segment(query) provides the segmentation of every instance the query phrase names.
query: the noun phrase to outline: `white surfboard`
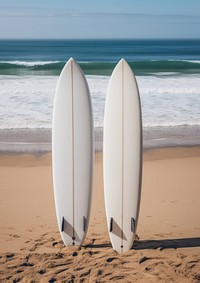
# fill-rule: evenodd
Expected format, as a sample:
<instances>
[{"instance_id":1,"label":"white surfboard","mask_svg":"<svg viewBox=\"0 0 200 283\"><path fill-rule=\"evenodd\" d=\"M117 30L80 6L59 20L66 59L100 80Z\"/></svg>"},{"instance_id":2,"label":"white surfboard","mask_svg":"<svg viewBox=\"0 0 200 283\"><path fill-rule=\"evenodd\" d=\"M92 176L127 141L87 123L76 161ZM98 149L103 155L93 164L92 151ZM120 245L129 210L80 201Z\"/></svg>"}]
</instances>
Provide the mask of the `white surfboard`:
<instances>
[{"instance_id":1,"label":"white surfboard","mask_svg":"<svg viewBox=\"0 0 200 283\"><path fill-rule=\"evenodd\" d=\"M142 165L142 125L140 99L136 80L132 71L126 61L122 59L115 68L110 79L106 101L104 123L104 140L103 144L104 152L104 187L106 214L109 234L114 250L120 253L128 251L132 247L136 231L139 210L141 189Z\"/></svg>"},{"instance_id":2,"label":"white surfboard","mask_svg":"<svg viewBox=\"0 0 200 283\"><path fill-rule=\"evenodd\" d=\"M81 245L85 237L87 230L89 221L91 202L93 167L93 123L91 101L88 86L85 78L78 64L71 58L64 67L59 78L55 95L53 114L52 139L52 158L53 170L54 192L56 210L58 225L64 244L68 246L73 245Z\"/></svg>"}]
</instances>

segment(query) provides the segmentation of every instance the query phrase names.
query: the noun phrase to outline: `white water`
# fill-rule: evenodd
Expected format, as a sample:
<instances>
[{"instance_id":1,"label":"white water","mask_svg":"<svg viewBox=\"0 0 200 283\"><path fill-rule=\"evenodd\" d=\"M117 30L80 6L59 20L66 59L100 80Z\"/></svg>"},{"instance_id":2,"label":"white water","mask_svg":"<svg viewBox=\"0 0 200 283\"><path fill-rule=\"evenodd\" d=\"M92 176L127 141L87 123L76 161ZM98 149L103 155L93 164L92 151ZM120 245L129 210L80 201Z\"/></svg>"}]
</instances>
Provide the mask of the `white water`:
<instances>
[{"instance_id":1,"label":"white water","mask_svg":"<svg viewBox=\"0 0 200 283\"><path fill-rule=\"evenodd\" d=\"M59 61L21 61L15 60L17 61L0 61L0 65L1 63L6 64L4 63L8 64L22 66L30 67L37 66L43 66L48 64L52 64L59 63Z\"/></svg>"},{"instance_id":2,"label":"white water","mask_svg":"<svg viewBox=\"0 0 200 283\"><path fill-rule=\"evenodd\" d=\"M149 76L141 76L137 77L138 84L141 96L143 119L143 124L145 127L160 126L195 125L200 125L200 75L178 75L174 74L168 75L162 74ZM54 76L0 76L0 129L13 128L51 128L52 113L53 105L53 99L58 78ZM101 76L87 76L88 83L91 91L94 116L95 126L103 126L103 120L105 100L109 77Z\"/></svg>"}]
</instances>

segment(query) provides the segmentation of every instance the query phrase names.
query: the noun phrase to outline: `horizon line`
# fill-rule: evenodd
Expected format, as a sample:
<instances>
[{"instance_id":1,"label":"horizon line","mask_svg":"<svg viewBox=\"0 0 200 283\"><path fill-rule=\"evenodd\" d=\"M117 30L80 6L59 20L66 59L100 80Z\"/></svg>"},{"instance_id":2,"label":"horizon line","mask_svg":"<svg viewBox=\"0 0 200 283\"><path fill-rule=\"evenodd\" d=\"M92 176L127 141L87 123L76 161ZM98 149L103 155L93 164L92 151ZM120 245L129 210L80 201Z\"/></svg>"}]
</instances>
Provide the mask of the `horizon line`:
<instances>
[{"instance_id":1,"label":"horizon line","mask_svg":"<svg viewBox=\"0 0 200 283\"><path fill-rule=\"evenodd\" d=\"M117 37L119 38L91 38L77 38L52 38L54 37L46 38L36 38L32 37L34 38L0 38L0 40L36 40L72 40L109 40L107 41L112 40L200 40L200 37L182 37L178 38L172 37L145 37L125 38L121 37L123 38Z\"/></svg>"}]
</instances>

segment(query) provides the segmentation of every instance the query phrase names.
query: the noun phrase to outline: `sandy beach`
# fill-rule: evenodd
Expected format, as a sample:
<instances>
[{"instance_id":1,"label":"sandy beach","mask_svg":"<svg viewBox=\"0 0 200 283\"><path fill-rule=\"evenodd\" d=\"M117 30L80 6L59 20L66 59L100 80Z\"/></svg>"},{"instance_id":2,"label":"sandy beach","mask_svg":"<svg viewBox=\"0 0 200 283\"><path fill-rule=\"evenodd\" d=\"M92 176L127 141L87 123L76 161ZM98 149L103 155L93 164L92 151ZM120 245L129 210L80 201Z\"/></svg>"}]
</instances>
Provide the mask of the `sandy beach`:
<instances>
[{"instance_id":1,"label":"sandy beach","mask_svg":"<svg viewBox=\"0 0 200 283\"><path fill-rule=\"evenodd\" d=\"M57 227L54 205L51 164L51 154L17 154L13 155L1 154L0 159L0 178L1 182L0 191L0 264L0 282L129 282L200 282L200 176L199 172L200 164L200 147L178 147L174 148L152 149L144 152L144 158L142 194L139 222L137 233L139 238L129 252L119 255L112 249L107 231L104 208L103 189L102 152L96 153L95 164L93 203L90 225L83 247L79 248L64 247L59 234Z\"/></svg>"}]
</instances>

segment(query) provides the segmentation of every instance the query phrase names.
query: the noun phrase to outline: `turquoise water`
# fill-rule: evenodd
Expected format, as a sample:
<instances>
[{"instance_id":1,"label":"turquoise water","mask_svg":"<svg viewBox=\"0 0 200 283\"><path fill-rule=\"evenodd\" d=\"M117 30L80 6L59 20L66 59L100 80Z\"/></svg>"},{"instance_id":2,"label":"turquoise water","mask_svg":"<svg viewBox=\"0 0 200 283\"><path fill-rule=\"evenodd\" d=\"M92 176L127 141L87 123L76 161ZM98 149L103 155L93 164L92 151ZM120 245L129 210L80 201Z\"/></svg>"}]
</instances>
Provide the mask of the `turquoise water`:
<instances>
[{"instance_id":1,"label":"turquoise water","mask_svg":"<svg viewBox=\"0 0 200 283\"><path fill-rule=\"evenodd\" d=\"M110 75L117 62L122 58L126 59L134 70L136 75L149 75L153 73L166 72L177 72L185 74L200 74L200 40L33 40L24 41L22 40L0 40L0 75L58 75L63 67L66 61L71 57L78 61L86 74L93 75Z\"/></svg>"}]
</instances>

